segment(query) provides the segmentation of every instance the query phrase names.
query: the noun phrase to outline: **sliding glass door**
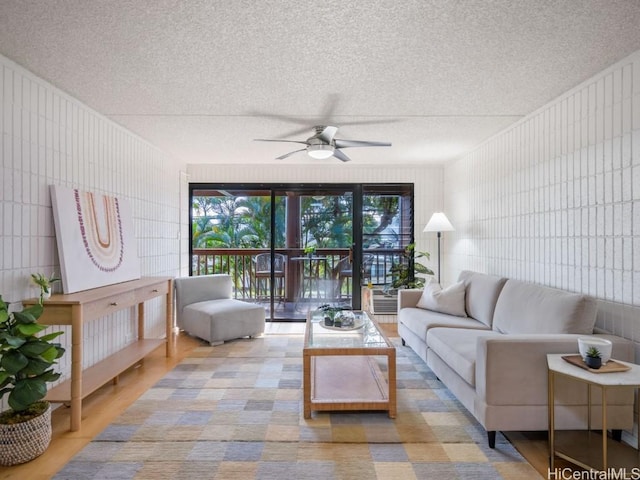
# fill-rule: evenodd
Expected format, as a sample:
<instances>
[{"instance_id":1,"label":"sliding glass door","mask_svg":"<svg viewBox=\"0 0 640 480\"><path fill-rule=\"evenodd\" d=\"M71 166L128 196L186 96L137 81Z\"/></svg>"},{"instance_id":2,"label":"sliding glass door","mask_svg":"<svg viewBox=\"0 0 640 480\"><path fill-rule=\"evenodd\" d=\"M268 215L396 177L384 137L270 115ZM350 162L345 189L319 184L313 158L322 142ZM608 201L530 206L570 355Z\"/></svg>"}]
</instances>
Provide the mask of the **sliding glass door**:
<instances>
[{"instance_id":1,"label":"sliding glass door","mask_svg":"<svg viewBox=\"0 0 640 480\"><path fill-rule=\"evenodd\" d=\"M393 264L402 261L401 250L413 239L412 204L412 187L347 184L313 185L208 185L191 185L191 275L226 273L232 276L235 298L259 303L265 307L267 320L304 320L308 311L325 304L357 309L361 308L361 286L366 285L382 285L389 282Z\"/></svg>"},{"instance_id":2,"label":"sliding glass door","mask_svg":"<svg viewBox=\"0 0 640 480\"><path fill-rule=\"evenodd\" d=\"M325 304L338 305L347 308L353 308L354 202L354 192L352 186L343 185L330 187L290 185L274 189L274 197L286 199L286 222L284 226L285 250L287 257L287 292L285 317L295 319L305 319L308 311Z\"/></svg>"}]
</instances>

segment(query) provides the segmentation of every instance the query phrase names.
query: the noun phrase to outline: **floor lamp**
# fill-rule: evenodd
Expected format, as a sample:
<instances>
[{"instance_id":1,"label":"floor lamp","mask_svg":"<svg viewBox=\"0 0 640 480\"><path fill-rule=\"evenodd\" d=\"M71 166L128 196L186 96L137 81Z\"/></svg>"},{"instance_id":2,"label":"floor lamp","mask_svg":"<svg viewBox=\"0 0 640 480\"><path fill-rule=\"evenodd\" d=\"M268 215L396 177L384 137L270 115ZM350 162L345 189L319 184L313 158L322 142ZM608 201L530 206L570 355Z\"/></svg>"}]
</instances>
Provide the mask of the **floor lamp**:
<instances>
[{"instance_id":1,"label":"floor lamp","mask_svg":"<svg viewBox=\"0 0 640 480\"><path fill-rule=\"evenodd\" d=\"M422 232L437 232L438 244L438 282L440 285L441 277L441 233L444 231L454 231L453 227L443 212L439 212L434 213Z\"/></svg>"}]
</instances>

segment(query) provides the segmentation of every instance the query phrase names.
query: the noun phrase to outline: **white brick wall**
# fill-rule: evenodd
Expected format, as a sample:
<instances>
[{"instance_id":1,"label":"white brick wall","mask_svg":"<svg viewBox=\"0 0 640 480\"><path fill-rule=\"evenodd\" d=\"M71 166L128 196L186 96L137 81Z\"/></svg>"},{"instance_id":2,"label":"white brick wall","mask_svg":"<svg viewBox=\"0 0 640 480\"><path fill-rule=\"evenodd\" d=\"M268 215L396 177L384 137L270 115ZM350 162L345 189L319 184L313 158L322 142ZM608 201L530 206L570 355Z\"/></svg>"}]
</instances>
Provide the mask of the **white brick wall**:
<instances>
[{"instance_id":1,"label":"white brick wall","mask_svg":"<svg viewBox=\"0 0 640 480\"><path fill-rule=\"evenodd\" d=\"M640 53L639 51L553 101L487 142L470 154L445 168L445 207L457 229L451 236L447 253L447 280L455 279L461 269L472 269L588 294L601 300L602 306L597 326L640 343L640 307L640 285Z\"/></svg>"},{"instance_id":2,"label":"white brick wall","mask_svg":"<svg viewBox=\"0 0 640 480\"><path fill-rule=\"evenodd\" d=\"M640 50L553 101L485 143L470 154L445 168L445 208L457 230L450 234L446 258L446 280L453 281L462 269L469 269L528 281L590 295L600 300L596 327L632 340L636 343L636 363L640 363ZM634 446L638 436L638 418L632 436L623 435Z\"/></svg>"},{"instance_id":3,"label":"white brick wall","mask_svg":"<svg viewBox=\"0 0 640 480\"><path fill-rule=\"evenodd\" d=\"M0 55L0 179L0 293L6 300L15 301L36 296L37 290L29 285L30 272L60 273L48 185L55 184L123 197L131 202L143 275L177 275L179 270L179 170L167 156L141 139L7 59ZM91 323L85 329L85 366L91 365L133 339L135 312L131 309ZM146 335L159 337L164 334L164 299L146 302ZM64 377L69 376L70 354L66 354L60 362ZM71 336L65 334L62 338L68 348Z\"/></svg>"}]
</instances>

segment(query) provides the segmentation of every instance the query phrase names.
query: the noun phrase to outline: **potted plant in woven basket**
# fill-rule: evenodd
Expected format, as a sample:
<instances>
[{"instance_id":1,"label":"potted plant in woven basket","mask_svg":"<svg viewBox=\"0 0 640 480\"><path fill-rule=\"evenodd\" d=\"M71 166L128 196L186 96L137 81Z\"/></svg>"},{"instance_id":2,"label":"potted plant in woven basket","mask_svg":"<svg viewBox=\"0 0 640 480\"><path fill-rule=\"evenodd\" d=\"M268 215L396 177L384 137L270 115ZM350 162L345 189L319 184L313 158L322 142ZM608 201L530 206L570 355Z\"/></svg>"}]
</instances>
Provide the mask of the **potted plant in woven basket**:
<instances>
[{"instance_id":1,"label":"potted plant in woven basket","mask_svg":"<svg viewBox=\"0 0 640 480\"><path fill-rule=\"evenodd\" d=\"M39 336L37 335L48 327L37 322L43 312L42 301L27 307L20 311L10 311L8 303L0 297L0 399L6 399L10 408L0 413L0 464L7 466L26 462L42 454L47 448L51 439L51 408L49 403L44 400L47 392L47 383L57 380L61 374L54 372L52 367L65 351L58 343L51 342L64 332L57 332Z\"/></svg>"}]
</instances>

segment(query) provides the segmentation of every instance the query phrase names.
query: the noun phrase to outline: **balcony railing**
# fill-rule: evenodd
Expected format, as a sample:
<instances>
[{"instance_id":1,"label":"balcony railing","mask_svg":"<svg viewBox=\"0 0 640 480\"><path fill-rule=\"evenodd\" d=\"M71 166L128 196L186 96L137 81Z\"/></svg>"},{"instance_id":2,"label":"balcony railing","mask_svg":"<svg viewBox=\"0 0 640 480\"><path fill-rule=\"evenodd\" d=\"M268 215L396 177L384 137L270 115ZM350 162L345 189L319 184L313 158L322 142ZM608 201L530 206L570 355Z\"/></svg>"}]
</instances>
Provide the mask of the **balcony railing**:
<instances>
[{"instance_id":1,"label":"balcony railing","mask_svg":"<svg viewBox=\"0 0 640 480\"><path fill-rule=\"evenodd\" d=\"M312 258L308 259L301 249L275 249L275 253L283 254L286 260L282 289L284 294L279 300L287 302L299 302L301 298L327 301L346 300L351 297L351 273L349 268L342 268L349 254L349 249L318 249ZM269 253L270 249L246 249L219 248L215 249L194 249L192 257L192 275L201 275L225 273L232 277L235 298L250 301L264 300L264 284L256 273L256 256L262 253ZM363 284L385 285L391 282L390 272L393 265L403 261L402 249L378 249L363 251Z\"/></svg>"}]
</instances>

